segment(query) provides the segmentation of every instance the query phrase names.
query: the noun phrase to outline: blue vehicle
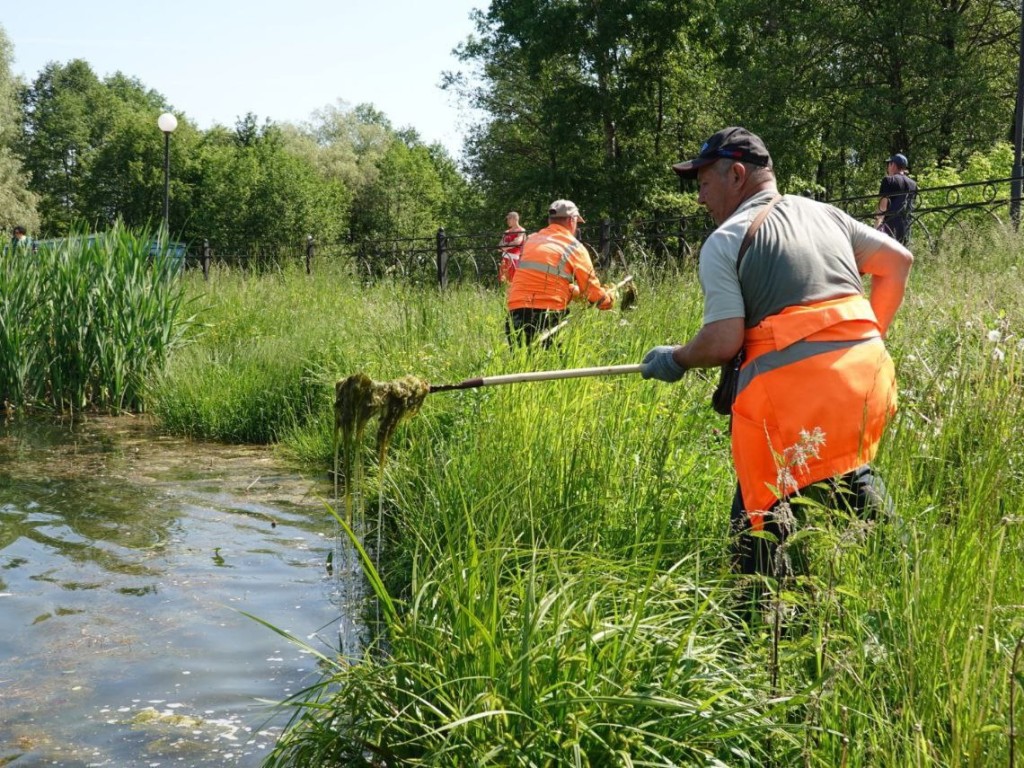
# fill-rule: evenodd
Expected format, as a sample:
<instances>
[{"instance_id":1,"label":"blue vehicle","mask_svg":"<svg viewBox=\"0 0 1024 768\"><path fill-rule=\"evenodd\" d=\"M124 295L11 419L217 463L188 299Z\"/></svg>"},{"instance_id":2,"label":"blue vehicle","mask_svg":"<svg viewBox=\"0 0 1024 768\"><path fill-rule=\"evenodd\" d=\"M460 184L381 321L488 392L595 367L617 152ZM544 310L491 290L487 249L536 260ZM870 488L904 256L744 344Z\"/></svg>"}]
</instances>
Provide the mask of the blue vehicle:
<instances>
[{"instance_id":1,"label":"blue vehicle","mask_svg":"<svg viewBox=\"0 0 1024 768\"><path fill-rule=\"evenodd\" d=\"M162 252L166 251L166 258L172 272L179 272L184 269L187 260L189 256L187 243L177 241L170 241L165 245L158 240L151 240L148 246L148 253L152 260L158 257ZM31 247L33 253L43 248L57 248L68 242L70 238L52 238L33 241ZM81 243L86 246L90 246L103 237L103 234L92 234L84 236L72 235L70 239Z\"/></svg>"},{"instance_id":2,"label":"blue vehicle","mask_svg":"<svg viewBox=\"0 0 1024 768\"><path fill-rule=\"evenodd\" d=\"M187 244L179 241L170 241L164 247L167 259L173 266L173 272L181 271L185 267L188 256L188 249ZM158 241L153 241L150 245L149 250L150 256L156 258L161 252L162 244Z\"/></svg>"}]
</instances>

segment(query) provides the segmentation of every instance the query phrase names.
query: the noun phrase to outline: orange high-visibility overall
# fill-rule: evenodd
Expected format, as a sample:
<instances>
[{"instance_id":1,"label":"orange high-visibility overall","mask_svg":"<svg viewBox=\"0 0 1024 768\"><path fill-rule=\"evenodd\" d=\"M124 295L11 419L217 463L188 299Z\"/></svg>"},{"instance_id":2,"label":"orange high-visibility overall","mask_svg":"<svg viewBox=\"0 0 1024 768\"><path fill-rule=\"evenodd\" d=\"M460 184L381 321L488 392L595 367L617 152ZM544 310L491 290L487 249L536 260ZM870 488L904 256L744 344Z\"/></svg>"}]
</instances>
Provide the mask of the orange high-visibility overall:
<instances>
[{"instance_id":1,"label":"orange high-visibility overall","mask_svg":"<svg viewBox=\"0 0 1024 768\"><path fill-rule=\"evenodd\" d=\"M851 471L873 459L888 419L896 412L895 368L882 340L878 323L867 299L860 294L807 305L789 307L746 330L744 342L745 356L732 413L732 453L745 508L754 529L761 530L763 515L780 498L816 482ZM824 443L816 456L799 448L816 429L823 433Z\"/></svg>"},{"instance_id":2,"label":"orange high-visibility overall","mask_svg":"<svg viewBox=\"0 0 1024 768\"><path fill-rule=\"evenodd\" d=\"M528 237L507 297L507 308L511 310L524 308L564 311L576 292L572 289L575 283L590 302L596 304L599 309L610 309L613 303L612 295L601 287L586 249L568 229L558 224L552 224Z\"/></svg>"}]
</instances>

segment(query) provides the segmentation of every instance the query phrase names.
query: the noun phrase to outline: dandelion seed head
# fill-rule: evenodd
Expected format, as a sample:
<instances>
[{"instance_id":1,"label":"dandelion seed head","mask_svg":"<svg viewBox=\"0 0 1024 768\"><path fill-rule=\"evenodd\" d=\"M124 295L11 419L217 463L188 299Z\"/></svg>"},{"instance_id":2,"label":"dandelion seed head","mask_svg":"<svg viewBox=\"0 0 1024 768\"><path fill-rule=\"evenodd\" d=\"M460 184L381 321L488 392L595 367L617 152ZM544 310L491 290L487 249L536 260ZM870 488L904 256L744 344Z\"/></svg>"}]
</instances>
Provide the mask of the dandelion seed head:
<instances>
[{"instance_id":1,"label":"dandelion seed head","mask_svg":"<svg viewBox=\"0 0 1024 768\"><path fill-rule=\"evenodd\" d=\"M987 336L987 340L992 343L999 343L1002 339L1002 335L1001 331L997 329L993 329L988 332Z\"/></svg>"},{"instance_id":2,"label":"dandelion seed head","mask_svg":"<svg viewBox=\"0 0 1024 768\"><path fill-rule=\"evenodd\" d=\"M997 347L992 350L992 358L995 362L999 363L1003 362L1005 358L1005 354L1003 350Z\"/></svg>"}]
</instances>

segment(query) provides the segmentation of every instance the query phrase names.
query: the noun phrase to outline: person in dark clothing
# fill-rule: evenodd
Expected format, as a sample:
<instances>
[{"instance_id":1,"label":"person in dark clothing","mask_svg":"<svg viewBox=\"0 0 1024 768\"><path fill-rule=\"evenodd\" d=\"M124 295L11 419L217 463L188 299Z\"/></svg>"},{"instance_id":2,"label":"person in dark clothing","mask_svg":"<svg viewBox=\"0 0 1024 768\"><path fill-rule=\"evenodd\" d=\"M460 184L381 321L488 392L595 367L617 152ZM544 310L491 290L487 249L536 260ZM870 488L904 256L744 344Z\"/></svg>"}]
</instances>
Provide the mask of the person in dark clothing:
<instances>
[{"instance_id":1,"label":"person in dark clothing","mask_svg":"<svg viewBox=\"0 0 1024 768\"><path fill-rule=\"evenodd\" d=\"M886 233L904 245L908 244L910 237L912 211L918 189L916 182L907 175L909 163L905 155L898 153L891 156L887 161L887 174L882 180L879 193L880 197L875 217L875 225L877 229Z\"/></svg>"}]
</instances>

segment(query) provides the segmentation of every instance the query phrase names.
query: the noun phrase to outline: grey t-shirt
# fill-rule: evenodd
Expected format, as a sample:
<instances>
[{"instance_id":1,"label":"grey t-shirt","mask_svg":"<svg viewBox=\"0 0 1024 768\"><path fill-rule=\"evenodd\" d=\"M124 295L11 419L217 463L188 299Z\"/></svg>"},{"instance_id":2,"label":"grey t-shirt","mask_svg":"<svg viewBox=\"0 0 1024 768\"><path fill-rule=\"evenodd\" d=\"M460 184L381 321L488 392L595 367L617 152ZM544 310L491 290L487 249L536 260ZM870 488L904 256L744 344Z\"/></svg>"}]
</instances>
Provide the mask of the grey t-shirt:
<instances>
[{"instance_id":1,"label":"grey t-shirt","mask_svg":"<svg viewBox=\"0 0 1024 768\"><path fill-rule=\"evenodd\" d=\"M740 245L752 220L763 205L767 204L775 193L767 190L748 199L705 241L700 253L699 276L705 299L704 324L730 318L745 317L746 327L752 327L788 306L802 305L863 292L858 264L886 242L886 236L829 205L798 196L785 195L761 224L741 264L741 280L737 277L736 261Z\"/></svg>"}]
</instances>

